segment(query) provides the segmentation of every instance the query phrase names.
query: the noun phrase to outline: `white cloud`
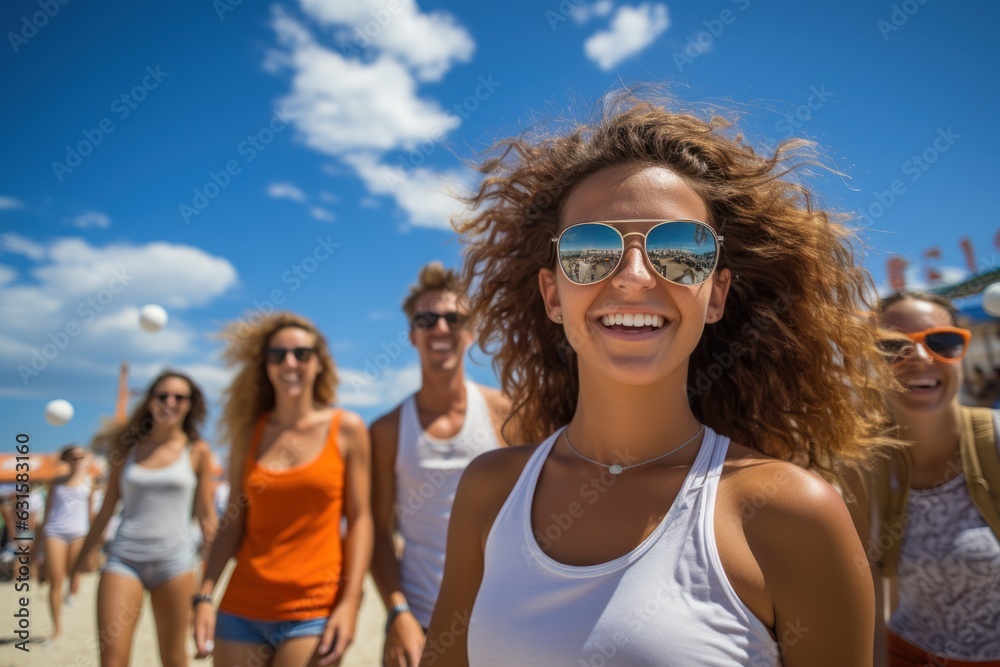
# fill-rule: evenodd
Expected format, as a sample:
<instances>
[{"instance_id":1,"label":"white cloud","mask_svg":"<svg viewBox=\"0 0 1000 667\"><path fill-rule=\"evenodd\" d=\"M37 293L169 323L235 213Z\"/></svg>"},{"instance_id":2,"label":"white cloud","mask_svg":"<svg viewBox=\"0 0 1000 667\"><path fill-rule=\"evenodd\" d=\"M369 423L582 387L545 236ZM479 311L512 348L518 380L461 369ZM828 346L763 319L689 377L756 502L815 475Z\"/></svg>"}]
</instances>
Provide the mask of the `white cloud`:
<instances>
[{"instance_id":1,"label":"white cloud","mask_svg":"<svg viewBox=\"0 0 1000 667\"><path fill-rule=\"evenodd\" d=\"M466 29L458 24L452 15L442 11L422 13L414 0L396 0L388 3L382 0L300 0L301 7L309 16L321 24L343 28L342 41L346 43L346 53L362 52L371 47L391 56L414 71L419 79L425 81L439 81L455 62L468 62L471 58L476 45Z\"/></svg>"},{"instance_id":2,"label":"white cloud","mask_svg":"<svg viewBox=\"0 0 1000 667\"><path fill-rule=\"evenodd\" d=\"M417 98L416 83L404 64L384 53L371 62L348 59L336 52L319 45L302 25L280 11L276 11L274 26L280 41L287 49L287 61L294 72L291 93L280 102L295 118L295 124L306 145L325 154L338 156L347 152L362 150L385 151L412 147L419 141L440 136L458 126L461 119L444 111L435 102Z\"/></svg>"},{"instance_id":3,"label":"white cloud","mask_svg":"<svg viewBox=\"0 0 1000 667\"><path fill-rule=\"evenodd\" d=\"M586 55L602 69L608 71L625 59L640 52L653 43L670 25L666 6L662 4L645 4L635 7L625 6L620 7L612 19L610 29L596 33L587 40L584 47Z\"/></svg>"},{"instance_id":4,"label":"white cloud","mask_svg":"<svg viewBox=\"0 0 1000 667\"><path fill-rule=\"evenodd\" d=\"M24 208L25 206L23 202L14 198L5 196L0 196L0 210L7 210Z\"/></svg>"},{"instance_id":5,"label":"white cloud","mask_svg":"<svg viewBox=\"0 0 1000 667\"><path fill-rule=\"evenodd\" d=\"M42 397L53 392L86 396L98 384L114 377L118 363L123 358L139 365L162 365L165 359L182 365L186 359L204 357L200 350L201 335L185 322L185 309L207 304L237 284L237 272L227 260L191 246L159 243L94 246L78 238L55 239L49 252L39 258L14 285L4 287L4 298L0 300L0 321L4 322L4 332L0 339L0 365L9 369L0 387L7 395ZM167 307L171 319L167 327L152 334L138 327L140 305L157 302Z\"/></svg>"},{"instance_id":6,"label":"white cloud","mask_svg":"<svg viewBox=\"0 0 1000 667\"><path fill-rule=\"evenodd\" d=\"M305 202L307 198L306 194L299 188L293 184L289 183L272 183L268 185L266 192L269 197L277 199L289 199L298 202Z\"/></svg>"},{"instance_id":7,"label":"white cloud","mask_svg":"<svg viewBox=\"0 0 1000 667\"><path fill-rule=\"evenodd\" d=\"M577 6L571 11L570 16L576 23L581 24L585 23L594 17L603 17L609 15L614 8L614 2L611 0L599 0L591 5L581 4Z\"/></svg>"},{"instance_id":8,"label":"white cloud","mask_svg":"<svg viewBox=\"0 0 1000 667\"><path fill-rule=\"evenodd\" d=\"M5 265L0 265L0 286L6 285L13 281L17 276L17 270Z\"/></svg>"},{"instance_id":9,"label":"white cloud","mask_svg":"<svg viewBox=\"0 0 1000 667\"><path fill-rule=\"evenodd\" d=\"M390 366L375 374L371 371L345 368L338 368L340 383L338 390L338 403L346 407L357 409L379 407L386 409L400 402L419 388L421 381L421 370L418 363L396 368Z\"/></svg>"},{"instance_id":10,"label":"white cloud","mask_svg":"<svg viewBox=\"0 0 1000 667\"><path fill-rule=\"evenodd\" d=\"M95 211L87 211L72 218L72 224L77 227L82 229L99 228L108 228L111 223L110 217L103 213Z\"/></svg>"},{"instance_id":11,"label":"white cloud","mask_svg":"<svg viewBox=\"0 0 1000 667\"><path fill-rule=\"evenodd\" d=\"M192 246L155 242L139 246L124 244L96 247L79 238L63 238L54 243L49 253L51 263L36 269L32 272L52 293L72 298L89 294L104 288L118 273L128 278L128 291L138 303L155 302L167 307L189 307L207 303L236 284L237 278L235 269L228 260L213 256Z\"/></svg>"},{"instance_id":12,"label":"white cloud","mask_svg":"<svg viewBox=\"0 0 1000 667\"><path fill-rule=\"evenodd\" d=\"M475 45L470 35L451 15L441 11L422 13L414 0L396 0L387 4L382 0L300 0L303 13L325 28L332 28L342 47L340 52L321 45L309 27L279 8L274 9L272 23L280 46L269 55L265 67L274 71L285 69L292 71L291 90L280 102L295 118L298 138L318 152L341 159L358 173L372 194L392 196L414 225L448 228L447 219L456 207L442 187L442 180L427 169L416 170L396 186L387 188L382 181L388 168L381 164L387 152L413 149L419 145L438 142L460 125L461 119L434 100L418 96L418 81L438 81L454 63L470 60ZM337 165L323 165L323 170L335 177L343 175ZM465 181L470 179L455 172L446 175L447 179Z\"/></svg>"},{"instance_id":13,"label":"white cloud","mask_svg":"<svg viewBox=\"0 0 1000 667\"><path fill-rule=\"evenodd\" d=\"M453 195L463 193L468 187L471 174L454 171L441 175L423 168L414 169L407 174L397 168L379 162L375 156L367 154L345 157L345 161L356 169L370 192L393 197L400 208L407 212L411 223L419 226L451 230L450 220L462 212L463 206Z\"/></svg>"},{"instance_id":14,"label":"white cloud","mask_svg":"<svg viewBox=\"0 0 1000 667\"><path fill-rule=\"evenodd\" d=\"M326 222L331 222L335 221L335 217L333 213L321 207L316 206L310 208L309 212L314 219Z\"/></svg>"},{"instance_id":15,"label":"white cloud","mask_svg":"<svg viewBox=\"0 0 1000 667\"><path fill-rule=\"evenodd\" d=\"M0 236L0 251L16 253L37 261L44 257L46 253L45 246L19 235L11 233Z\"/></svg>"}]
</instances>

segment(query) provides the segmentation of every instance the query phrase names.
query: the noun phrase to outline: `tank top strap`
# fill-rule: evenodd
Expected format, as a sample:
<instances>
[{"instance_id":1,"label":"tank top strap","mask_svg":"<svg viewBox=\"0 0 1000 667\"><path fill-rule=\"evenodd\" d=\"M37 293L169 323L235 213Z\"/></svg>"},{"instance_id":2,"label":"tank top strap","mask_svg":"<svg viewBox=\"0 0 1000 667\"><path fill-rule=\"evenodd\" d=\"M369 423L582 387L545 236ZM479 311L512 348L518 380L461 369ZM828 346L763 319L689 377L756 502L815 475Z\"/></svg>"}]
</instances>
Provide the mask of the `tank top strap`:
<instances>
[{"instance_id":1,"label":"tank top strap","mask_svg":"<svg viewBox=\"0 0 1000 667\"><path fill-rule=\"evenodd\" d=\"M265 413L260 416L256 422L250 442L248 446L244 463L244 478L248 475L256 462L259 445L267 420L269 413Z\"/></svg>"},{"instance_id":2,"label":"tank top strap","mask_svg":"<svg viewBox=\"0 0 1000 667\"><path fill-rule=\"evenodd\" d=\"M343 415L343 409L337 407L330 421L328 435L324 447L324 454L329 450L336 449L338 457L342 458L339 451L339 446L338 439L340 423Z\"/></svg>"}]
</instances>

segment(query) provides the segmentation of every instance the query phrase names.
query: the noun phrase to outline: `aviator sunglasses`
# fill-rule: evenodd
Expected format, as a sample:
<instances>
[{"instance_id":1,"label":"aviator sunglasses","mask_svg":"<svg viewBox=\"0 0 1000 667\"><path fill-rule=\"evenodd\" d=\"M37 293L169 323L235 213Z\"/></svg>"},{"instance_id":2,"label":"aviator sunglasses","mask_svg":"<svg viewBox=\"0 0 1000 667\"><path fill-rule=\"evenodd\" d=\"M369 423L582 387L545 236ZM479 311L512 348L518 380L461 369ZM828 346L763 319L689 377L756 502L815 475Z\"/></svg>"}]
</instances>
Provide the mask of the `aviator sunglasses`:
<instances>
[{"instance_id":1,"label":"aviator sunglasses","mask_svg":"<svg viewBox=\"0 0 1000 667\"><path fill-rule=\"evenodd\" d=\"M912 333L898 332L901 337L883 339L878 342L878 347L891 363L896 363L913 356L917 344L921 344L932 358L943 363L955 363L961 360L964 356L971 338L971 331L955 327L935 327Z\"/></svg>"},{"instance_id":2,"label":"aviator sunglasses","mask_svg":"<svg viewBox=\"0 0 1000 667\"><path fill-rule=\"evenodd\" d=\"M456 312L438 313L431 311L422 311L414 314L411 319L411 323L414 328L425 330L435 328L439 319L444 318L450 329L461 327L467 322L467 317Z\"/></svg>"},{"instance_id":3,"label":"aviator sunglasses","mask_svg":"<svg viewBox=\"0 0 1000 667\"><path fill-rule=\"evenodd\" d=\"M577 223L568 227L550 241L556 244L559 264L566 278L578 285L590 285L602 281L613 273L619 266L625 249L625 237L634 235L643 236L643 248L647 262L663 279L676 285L695 286L703 283L714 273L723 239L707 223L691 220L636 219L631 220L597 221ZM644 234L637 232L621 233L612 224L658 222Z\"/></svg>"},{"instance_id":4,"label":"aviator sunglasses","mask_svg":"<svg viewBox=\"0 0 1000 667\"><path fill-rule=\"evenodd\" d=\"M276 365L283 363L289 353L292 353L296 361L304 363L310 360L312 356L317 350L313 347L297 347L293 348L271 347L266 350L266 358L268 363Z\"/></svg>"}]
</instances>

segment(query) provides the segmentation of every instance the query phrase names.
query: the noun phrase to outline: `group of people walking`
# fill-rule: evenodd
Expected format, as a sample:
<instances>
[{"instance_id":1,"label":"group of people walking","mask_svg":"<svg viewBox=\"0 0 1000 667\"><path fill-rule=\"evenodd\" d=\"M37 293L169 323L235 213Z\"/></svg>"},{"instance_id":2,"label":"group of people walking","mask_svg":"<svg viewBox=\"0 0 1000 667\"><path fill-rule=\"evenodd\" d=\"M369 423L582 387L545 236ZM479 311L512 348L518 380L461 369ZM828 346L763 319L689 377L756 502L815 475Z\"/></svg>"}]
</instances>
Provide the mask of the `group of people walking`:
<instances>
[{"instance_id":1,"label":"group of people walking","mask_svg":"<svg viewBox=\"0 0 1000 667\"><path fill-rule=\"evenodd\" d=\"M323 334L304 317L281 312L227 331L226 360L238 368L222 407L222 438L230 449L230 502L220 518L211 507L208 446L199 436L205 401L193 380L172 371L157 377L128 423L112 434L111 477L105 501L68 573L81 571L120 498L124 514L98 588L98 624L103 666L126 665L143 590L150 590L163 665L186 665L185 636L192 619L198 655L222 665L337 665L354 636L364 575L370 568L388 613L382 664L389 666L610 665L731 666L1000 665L1000 464L994 415L960 407L961 361L970 340L949 303L939 297L908 292L873 304L870 277L855 263L849 231L787 175L799 159L801 142L790 141L764 156L733 135L727 122L624 99L595 121L556 137L524 135L499 143L459 230L469 240L463 273L428 264L403 304L423 372L420 390L370 426L336 405L337 370ZM462 361L474 341L491 353L502 392L467 380ZM209 546L198 584L188 524L193 510ZM613 258L607 272L583 275L559 260L582 256ZM684 254L694 267L680 275L649 259L652 252ZM237 563L220 601L215 599L221 574L233 557Z\"/></svg>"}]
</instances>

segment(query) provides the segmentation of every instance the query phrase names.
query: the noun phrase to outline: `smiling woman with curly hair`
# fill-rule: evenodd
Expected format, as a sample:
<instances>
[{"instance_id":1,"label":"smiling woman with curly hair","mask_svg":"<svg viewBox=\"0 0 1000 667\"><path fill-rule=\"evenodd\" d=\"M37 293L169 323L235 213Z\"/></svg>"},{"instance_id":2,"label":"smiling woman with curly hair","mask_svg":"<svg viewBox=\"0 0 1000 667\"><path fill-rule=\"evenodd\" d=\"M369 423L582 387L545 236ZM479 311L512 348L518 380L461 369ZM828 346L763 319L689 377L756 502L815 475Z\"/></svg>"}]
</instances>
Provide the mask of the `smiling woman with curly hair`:
<instances>
[{"instance_id":1,"label":"smiling woman with curly hair","mask_svg":"<svg viewBox=\"0 0 1000 667\"><path fill-rule=\"evenodd\" d=\"M469 238L465 275L476 287L469 306L521 426L539 445L487 453L474 461L462 479L450 529L444 584L428 634L424 665L478 665L869 665L872 658L873 588L863 551L843 502L830 483L840 465L864 466L880 443L887 412L881 393L893 383L877 352L868 276L854 261L851 232L815 204L807 188L786 178L796 163L811 162L808 143L787 141L771 155L758 154L721 118L669 111L625 96L606 107L601 118L554 137L521 137L500 142L481 168L485 177L460 228ZM455 633L453 620L469 614L468 632Z\"/></svg>"},{"instance_id":2,"label":"smiling woman with curly hair","mask_svg":"<svg viewBox=\"0 0 1000 667\"><path fill-rule=\"evenodd\" d=\"M294 666L337 665L352 640L360 602L362 581L371 557L373 529L370 507L370 449L366 426L357 414L333 407L337 372L324 335L308 320L292 313L274 313L253 324L235 322L222 333L228 344L223 357L239 369L226 394L222 417L223 436L230 444L230 494L227 509L206 566L200 593L193 598L195 641L200 659L215 651L215 665L274 664ZM229 559L238 560L216 614L211 594ZM346 518L346 533L341 537L341 522Z\"/></svg>"}]
</instances>

